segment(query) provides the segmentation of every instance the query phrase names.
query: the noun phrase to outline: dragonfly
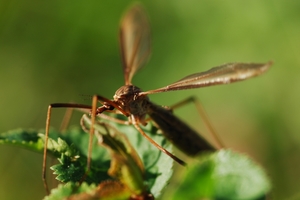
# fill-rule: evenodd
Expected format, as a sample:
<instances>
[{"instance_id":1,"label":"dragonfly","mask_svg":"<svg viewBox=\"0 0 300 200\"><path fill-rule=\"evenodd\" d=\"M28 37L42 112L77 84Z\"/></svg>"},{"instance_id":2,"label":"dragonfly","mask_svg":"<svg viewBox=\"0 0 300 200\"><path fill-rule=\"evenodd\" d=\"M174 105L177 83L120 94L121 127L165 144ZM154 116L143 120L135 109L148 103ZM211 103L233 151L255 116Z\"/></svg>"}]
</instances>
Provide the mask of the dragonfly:
<instances>
[{"instance_id":1,"label":"dragonfly","mask_svg":"<svg viewBox=\"0 0 300 200\"><path fill-rule=\"evenodd\" d=\"M272 64L272 61L264 63L243 63L237 62L224 64L210 69L206 71L192 74L164 87L147 91L143 91L138 87L132 84L132 77L148 62L151 52L150 26L147 14L144 9L140 4L136 4L129 9L124 15L121 20L119 34L119 39L125 84L116 90L112 100L99 95L94 95L92 99L92 105L88 105L68 103L55 103L49 105L47 114L44 152L43 167L43 178L45 187L47 188L46 175L45 171L46 163L47 144L51 117L51 109L62 107L66 108L90 109L91 125L89 129L90 137L88 150L87 167L89 171L91 161L92 143L94 131L93 124L97 123L98 118L107 119L119 123L133 126L151 143L161 151L169 156L181 165L185 165L185 162L168 151L159 145L146 134L141 127L146 125L149 121L153 121L156 126L160 129L162 133L169 141L186 154L191 156L195 156L204 151L216 151L215 147L183 121L173 114L172 110L154 103L150 101L148 95L164 92L191 89L217 85L227 84L248 79L262 74L268 70ZM114 113L120 115L124 115L128 119L122 120L107 114ZM97 105L101 102L101 106Z\"/></svg>"}]
</instances>

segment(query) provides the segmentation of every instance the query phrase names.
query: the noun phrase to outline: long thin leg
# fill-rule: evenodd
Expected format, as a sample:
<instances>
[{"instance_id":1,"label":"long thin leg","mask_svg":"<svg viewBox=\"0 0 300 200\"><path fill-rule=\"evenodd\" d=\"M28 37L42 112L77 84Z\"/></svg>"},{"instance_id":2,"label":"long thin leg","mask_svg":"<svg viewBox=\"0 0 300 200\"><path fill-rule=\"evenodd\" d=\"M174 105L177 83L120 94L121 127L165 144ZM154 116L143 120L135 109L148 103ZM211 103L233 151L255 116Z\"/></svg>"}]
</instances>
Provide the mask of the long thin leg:
<instances>
[{"instance_id":1,"label":"long thin leg","mask_svg":"<svg viewBox=\"0 0 300 200\"><path fill-rule=\"evenodd\" d=\"M98 95L94 95L93 98L95 98L95 96L97 97L97 101L98 101L102 102L99 100L101 100L114 108L118 110L124 115L128 117L130 115L127 113L121 108L120 107L118 104L113 101L102 96ZM105 109L105 105L99 108L104 108L103 110L100 110L100 112L97 110L97 114L100 113L102 113L104 111L108 110L106 107Z\"/></svg>"},{"instance_id":2,"label":"long thin leg","mask_svg":"<svg viewBox=\"0 0 300 200\"><path fill-rule=\"evenodd\" d=\"M74 108L67 108L62 121L59 129L59 132L61 132L67 128L71 118ZM55 179L54 175L51 179L50 185L54 185L55 181L56 183L59 182ZM50 161L52 167L54 164L56 159L53 157L51 157Z\"/></svg>"},{"instance_id":3,"label":"long thin leg","mask_svg":"<svg viewBox=\"0 0 300 200\"><path fill-rule=\"evenodd\" d=\"M126 120L122 120L108 115L104 113L104 111L106 112L113 113L117 115L121 115L123 116L122 112L121 112L118 110L105 110L105 107L102 111L101 108L104 106L97 108L96 113L96 117L97 117L110 121L115 122L119 124L127 125L131 125L132 123L130 121ZM91 113L91 111L90 108L88 112L86 109L78 108L76 108L76 110L80 111L87 114L87 113ZM98 111L101 110L101 112ZM92 97L91 99L93 99Z\"/></svg>"},{"instance_id":4,"label":"long thin leg","mask_svg":"<svg viewBox=\"0 0 300 200\"><path fill-rule=\"evenodd\" d=\"M67 128L71 118L74 108L67 108L67 109L64 116L62 121L61 124L59 131L61 132L62 131L66 129Z\"/></svg>"},{"instance_id":5,"label":"long thin leg","mask_svg":"<svg viewBox=\"0 0 300 200\"><path fill-rule=\"evenodd\" d=\"M45 138L44 151L43 159L42 174L42 178L47 194L49 194L49 189L46 178L46 172L47 154L48 140L49 134L49 130L51 118L51 109L54 108L81 108L90 109L93 107L86 105L81 104L63 103L53 103L55 104L50 104L48 107L46 122Z\"/></svg>"},{"instance_id":6,"label":"long thin leg","mask_svg":"<svg viewBox=\"0 0 300 200\"><path fill-rule=\"evenodd\" d=\"M65 112L64 116L59 129L59 132L63 132L62 131L67 129L68 126L72 116L74 109L75 108L67 108ZM49 184L54 185L54 183L58 184L58 181L54 178L56 177L52 176L51 181L52 183ZM52 167L55 163L55 160L57 160L53 157L52 156L50 162L51 164ZM80 109L83 110L85 109Z\"/></svg>"},{"instance_id":7,"label":"long thin leg","mask_svg":"<svg viewBox=\"0 0 300 200\"><path fill-rule=\"evenodd\" d=\"M119 124L127 125L131 125L132 123L130 121L126 120L117 119L117 118L107 115L103 113L99 114L98 113L97 117L107 120L115 122Z\"/></svg>"},{"instance_id":8,"label":"long thin leg","mask_svg":"<svg viewBox=\"0 0 300 200\"><path fill-rule=\"evenodd\" d=\"M221 141L212 124L209 119L209 118L202 105L198 98L192 96L179 102L169 107L171 109L175 109L192 102L193 103L194 103L201 117L204 121L204 123L207 129L208 129L216 143L216 144L219 149L225 147L223 143Z\"/></svg>"},{"instance_id":9,"label":"long thin leg","mask_svg":"<svg viewBox=\"0 0 300 200\"><path fill-rule=\"evenodd\" d=\"M108 104L112 105L112 106L117 109L122 113L126 113L123 115L127 116L127 113L116 104L112 101L109 100L104 97L102 97L98 95L94 95L93 98L92 112L91 121L90 135L93 135L94 133L94 127L96 117L96 109L97 101L99 101L99 98L104 101L107 102L107 100L109 101ZM186 163L168 151L159 145L153 140L140 128L135 119L132 119L132 123L135 127L142 135L144 137L151 143L161 151L169 156L177 162L182 165L186 165ZM89 151L91 151L90 148L93 148L89 146ZM116 105L114 105L110 104L112 103ZM97 113L97 114L101 114L102 113ZM92 142L88 143L91 144L91 143ZM89 152L90 155L91 152ZM104 109L103 111L105 111Z\"/></svg>"},{"instance_id":10,"label":"long thin leg","mask_svg":"<svg viewBox=\"0 0 300 200\"><path fill-rule=\"evenodd\" d=\"M91 118L91 126L89 132L90 133L88 150L87 161L87 170L85 174L86 177L90 169L91 163L92 146L94 133L94 126L96 119L96 115L101 113L107 110L107 109L104 104L98 111L97 106L97 104L99 100L101 100L108 103L118 109L120 107L112 101L106 98L99 95L93 95L92 101ZM83 129L86 131L86 129L83 125L83 123L81 119L81 124ZM125 113L124 110L123 112Z\"/></svg>"},{"instance_id":11,"label":"long thin leg","mask_svg":"<svg viewBox=\"0 0 300 200\"><path fill-rule=\"evenodd\" d=\"M138 124L134 123L133 124L135 127L142 135L144 137L152 144L156 147L161 151L172 158L174 160L178 163L184 166L186 166L186 163L168 151L159 145L153 140L142 130Z\"/></svg>"},{"instance_id":12,"label":"long thin leg","mask_svg":"<svg viewBox=\"0 0 300 200\"><path fill-rule=\"evenodd\" d=\"M98 115L105 111L106 110L105 106L99 107L102 108L103 108L100 113L99 110L97 108L97 104L99 100L99 99L109 103L111 105L115 107L123 113L127 114L123 111L123 110L119 108L119 106L112 101L103 97L98 95L94 95L92 100L91 119L91 126L89 130L90 135L89 140L88 152L87 159L87 170L84 177L87 176L88 173L90 169L91 163L92 146L94 133L94 125L96 121L96 117L97 113ZM83 124L82 120L81 119L81 124L83 129L86 131L87 131ZM114 119L114 121L120 122L124 124L121 120ZM112 119L106 115L103 115L108 119Z\"/></svg>"},{"instance_id":13,"label":"long thin leg","mask_svg":"<svg viewBox=\"0 0 300 200\"><path fill-rule=\"evenodd\" d=\"M94 95L92 100L92 104L91 119L91 125L89 133L90 133L89 141L88 154L87 166L87 170L86 175L89 172L91 163L92 146L94 131L94 126L96 118L97 105L98 99L98 95Z\"/></svg>"},{"instance_id":14,"label":"long thin leg","mask_svg":"<svg viewBox=\"0 0 300 200\"><path fill-rule=\"evenodd\" d=\"M103 112L107 110L107 109L104 104L99 111L97 108L97 104L99 100L101 100L105 102L108 102L108 104L119 110L125 115L127 114L121 109L120 109L118 105L112 101L104 97L98 95L94 95L92 101L91 119L91 126L89 131L90 135L89 140L88 155L87 166L87 170L86 174L89 172L91 163L91 162L92 144L94 132L94 126L97 114L101 114Z\"/></svg>"}]
</instances>

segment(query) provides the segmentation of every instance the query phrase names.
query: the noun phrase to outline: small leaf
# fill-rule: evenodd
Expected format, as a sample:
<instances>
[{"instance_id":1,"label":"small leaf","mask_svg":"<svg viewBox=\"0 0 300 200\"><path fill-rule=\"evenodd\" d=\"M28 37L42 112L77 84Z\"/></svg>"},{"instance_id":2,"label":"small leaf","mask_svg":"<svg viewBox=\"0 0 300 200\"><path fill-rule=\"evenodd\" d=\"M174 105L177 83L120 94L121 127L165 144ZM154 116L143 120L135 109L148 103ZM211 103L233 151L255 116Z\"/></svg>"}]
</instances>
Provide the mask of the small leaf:
<instances>
[{"instance_id":1,"label":"small leaf","mask_svg":"<svg viewBox=\"0 0 300 200\"><path fill-rule=\"evenodd\" d=\"M174 162L171 158L163 153L159 150L146 139L131 125L123 125L107 122L109 127L109 131L113 135L115 144L120 144L116 146L122 146L123 152L130 157L131 161L128 162L128 159L121 158L119 155L115 154L116 163L128 165L135 163L135 167L130 165L127 171L123 171L123 179L126 180L126 185L135 184L138 185L131 185L132 188L136 188L144 189L147 185L154 197L159 197L163 188L167 185L169 180L173 173L173 166ZM161 134L156 134L157 129L150 123L146 127L142 127L145 132L160 145L165 148L169 151L172 152L171 146ZM138 153L139 157L141 157L145 166L145 173L144 184L142 185L139 178L143 170L140 163L134 150ZM96 130L100 132L105 135L107 133L101 124L99 127L95 126ZM121 136L123 132L128 138L128 140ZM101 138L100 139L101 142L105 141L105 139ZM111 147L117 151L118 151L115 147ZM86 119L86 122L89 122L89 119ZM115 165L114 161L111 162ZM130 143L127 143L129 139ZM109 145L114 145L110 143ZM132 171L129 173L130 169Z\"/></svg>"},{"instance_id":2,"label":"small leaf","mask_svg":"<svg viewBox=\"0 0 300 200\"><path fill-rule=\"evenodd\" d=\"M92 193L96 188L95 184L89 185L86 183L85 182L80 185L77 183L73 183L71 182L64 185L60 184L59 184L57 188L51 190L51 194L50 195L45 197L44 200L51 200L66 199L71 196L74 192L79 193Z\"/></svg>"},{"instance_id":3,"label":"small leaf","mask_svg":"<svg viewBox=\"0 0 300 200\"><path fill-rule=\"evenodd\" d=\"M0 144L9 144L18 146L37 152L42 152L44 147L43 148L43 143L39 137L38 136L38 131L37 131L30 129L29 130L23 129L16 129L14 130L13 130L3 133L0 134Z\"/></svg>"},{"instance_id":4,"label":"small leaf","mask_svg":"<svg viewBox=\"0 0 300 200\"><path fill-rule=\"evenodd\" d=\"M163 189L167 186L170 179L173 174L173 170L174 162L170 157L163 153L159 150L140 134L134 127L121 125L117 124L118 130L122 130L123 133L126 134L132 144L139 155L142 159L145 167L145 173L146 178L145 179L152 194L157 198L161 195ZM142 127L146 134L148 134L158 144L167 150L172 153L172 147L171 143L167 141L165 137L161 134L157 134L157 128L150 123L146 126Z\"/></svg>"},{"instance_id":5,"label":"small leaf","mask_svg":"<svg viewBox=\"0 0 300 200\"><path fill-rule=\"evenodd\" d=\"M69 197L70 200L83 200L81 199L90 200L104 199L107 200L126 200L130 198L131 194L125 186L121 183L117 181L105 181L100 184L94 189L87 192L83 192L79 194L75 194Z\"/></svg>"},{"instance_id":6,"label":"small leaf","mask_svg":"<svg viewBox=\"0 0 300 200\"><path fill-rule=\"evenodd\" d=\"M259 199L265 196L269 191L271 187L268 179L262 168L244 155L236 153L230 150L222 150L215 153L206 155L200 158L200 162L196 162L194 165L189 167L185 177L181 185L173 196L173 200L186 199L198 199L202 198L223 199Z\"/></svg>"},{"instance_id":7,"label":"small leaf","mask_svg":"<svg viewBox=\"0 0 300 200\"><path fill-rule=\"evenodd\" d=\"M158 198L161 194L164 188L168 185L169 181L173 174L173 170L174 162L170 157L163 153L159 150L146 139L132 126L116 124L113 124L114 126L128 137L128 139L142 160L144 165L145 171L145 182L155 198ZM167 150L172 153L172 147L171 143L167 141L165 137L161 134L157 133L158 129L151 123L147 123L149 124L141 129L148 135L158 144Z\"/></svg>"},{"instance_id":8,"label":"small leaf","mask_svg":"<svg viewBox=\"0 0 300 200\"><path fill-rule=\"evenodd\" d=\"M119 180L133 193L138 195L144 192L144 179L143 181L144 173L144 167L141 160L135 150L130 143L125 135L121 133L116 129L112 126L106 123L98 123L94 125L96 135L98 139L98 144L106 148L110 151L111 155L111 165L108 174L113 177ZM91 121L90 119L86 114L83 117L85 123L90 127Z\"/></svg>"},{"instance_id":9,"label":"small leaf","mask_svg":"<svg viewBox=\"0 0 300 200\"><path fill-rule=\"evenodd\" d=\"M51 138L48 139L48 152L57 157L59 161L59 164L52 166L51 169L54 170L54 174L57 175L56 179L60 181L65 183L70 182L76 182L80 181L85 174L86 170L87 162L87 152L88 146L87 142L84 150L80 145L80 141L88 141L89 135L84 132L81 128L77 127L72 127L63 133L64 134L59 135L65 139L58 138L55 140ZM85 180L89 184L93 183L98 184L102 181L109 179L109 176L107 175L108 165L107 156L101 156L106 153L102 148L99 152L99 147L95 143L94 148L94 157L97 154L102 155L96 160L92 159L91 168ZM39 135L44 141L44 134ZM71 142L71 145L67 144Z\"/></svg>"}]
</instances>

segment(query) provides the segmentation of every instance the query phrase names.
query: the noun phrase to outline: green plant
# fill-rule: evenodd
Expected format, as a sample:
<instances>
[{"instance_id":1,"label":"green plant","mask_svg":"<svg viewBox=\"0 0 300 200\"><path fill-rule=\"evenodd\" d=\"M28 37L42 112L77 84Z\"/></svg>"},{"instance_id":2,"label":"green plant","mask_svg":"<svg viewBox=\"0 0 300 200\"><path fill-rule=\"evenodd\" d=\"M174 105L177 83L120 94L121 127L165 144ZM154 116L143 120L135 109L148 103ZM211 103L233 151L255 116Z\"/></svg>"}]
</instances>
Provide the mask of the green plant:
<instances>
[{"instance_id":1,"label":"green plant","mask_svg":"<svg viewBox=\"0 0 300 200\"><path fill-rule=\"evenodd\" d=\"M193 163L188 163L188 168L183 168L184 174L180 180L180 184L177 189L167 187L174 170L172 159L160 152L144 138L131 126L112 124L95 124L95 137L93 145L91 168L85 178L83 183L79 184L86 171L87 152L88 140L89 135L83 131L80 127L74 126L60 133L52 128L49 135L48 152L60 162L49 168L54 171L56 179L63 183L52 189L51 194L44 198L49 200L66 198L77 199L143 199L152 199L152 195L159 199L164 192L163 199L199 199L203 198L210 199L264 199L270 189L270 183L263 170L246 156L234 152L230 150L221 150L214 153L205 153L194 159ZM44 138L43 131L18 129L0 134L0 144L10 144L31 150L43 154ZM159 144L171 152L172 147L161 134L157 134L157 128L150 123L143 130ZM89 124L89 118L84 119Z\"/></svg>"}]
</instances>

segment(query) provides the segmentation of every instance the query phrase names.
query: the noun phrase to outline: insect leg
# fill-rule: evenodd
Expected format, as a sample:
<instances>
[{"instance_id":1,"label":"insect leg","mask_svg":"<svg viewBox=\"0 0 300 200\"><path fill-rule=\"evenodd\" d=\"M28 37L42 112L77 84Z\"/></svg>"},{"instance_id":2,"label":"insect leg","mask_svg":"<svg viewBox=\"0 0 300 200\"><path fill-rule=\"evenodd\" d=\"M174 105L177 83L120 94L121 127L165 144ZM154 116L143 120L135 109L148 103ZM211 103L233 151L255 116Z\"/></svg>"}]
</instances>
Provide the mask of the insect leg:
<instances>
[{"instance_id":1,"label":"insect leg","mask_svg":"<svg viewBox=\"0 0 300 200\"><path fill-rule=\"evenodd\" d=\"M46 192L47 192L48 195L50 191L49 190L48 184L46 178L46 171L47 155L47 151L49 134L49 130L51 118L51 114L52 108L76 108L91 109L91 106L81 104L65 103L53 103L55 104L51 104L48 106L46 122L45 135L45 140L43 156L42 174L42 178Z\"/></svg>"},{"instance_id":2,"label":"insect leg","mask_svg":"<svg viewBox=\"0 0 300 200\"><path fill-rule=\"evenodd\" d=\"M60 132L66 129L68 126L73 113L74 108L67 108L62 121L59 129Z\"/></svg>"},{"instance_id":3,"label":"insect leg","mask_svg":"<svg viewBox=\"0 0 300 200\"><path fill-rule=\"evenodd\" d=\"M199 99L194 96L191 96L169 107L170 110L176 109L189 103L194 103L198 112L203 120L206 127L212 136L215 141L218 148L223 148L225 147L215 130L208 116Z\"/></svg>"},{"instance_id":4,"label":"insect leg","mask_svg":"<svg viewBox=\"0 0 300 200\"><path fill-rule=\"evenodd\" d=\"M117 104L110 100L104 97L98 95L94 95L92 100L91 117L91 126L89 130L90 135L89 140L88 155L87 166L87 170L86 175L90 169L91 159L92 148L92 144L94 132L94 125L96 121L96 116L100 114L105 111L110 110L104 106L100 107L101 108L100 112L97 108L97 103L101 100L107 103L117 109L123 114L127 117L127 113L118 106Z\"/></svg>"},{"instance_id":5,"label":"insect leg","mask_svg":"<svg viewBox=\"0 0 300 200\"><path fill-rule=\"evenodd\" d=\"M131 122L127 120L123 120L107 115L103 113L99 114L98 113L97 117L110 121L115 122L119 124L127 125L131 125L132 124ZM117 112L116 114L118 114Z\"/></svg>"},{"instance_id":6,"label":"insect leg","mask_svg":"<svg viewBox=\"0 0 300 200\"><path fill-rule=\"evenodd\" d=\"M135 127L142 135L144 137L152 144L156 147L161 151L169 156L178 163L184 166L186 166L186 163L168 151L159 145L146 134L140 127L137 123L133 123L133 124Z\"/></svg>"}]
</instances>

